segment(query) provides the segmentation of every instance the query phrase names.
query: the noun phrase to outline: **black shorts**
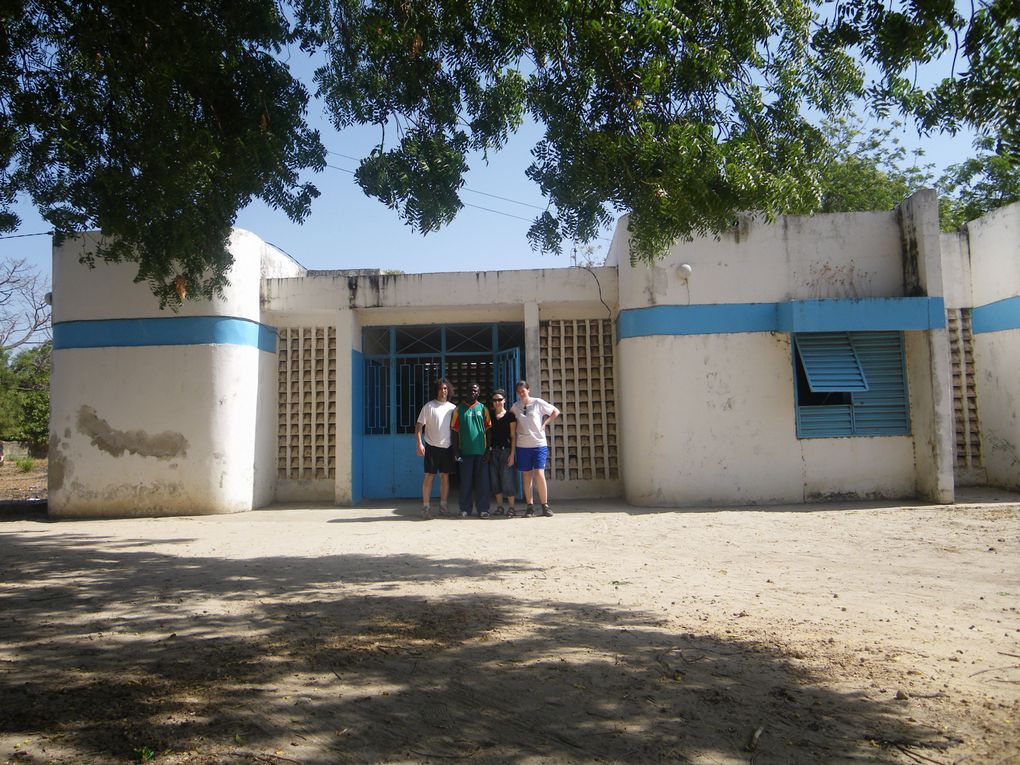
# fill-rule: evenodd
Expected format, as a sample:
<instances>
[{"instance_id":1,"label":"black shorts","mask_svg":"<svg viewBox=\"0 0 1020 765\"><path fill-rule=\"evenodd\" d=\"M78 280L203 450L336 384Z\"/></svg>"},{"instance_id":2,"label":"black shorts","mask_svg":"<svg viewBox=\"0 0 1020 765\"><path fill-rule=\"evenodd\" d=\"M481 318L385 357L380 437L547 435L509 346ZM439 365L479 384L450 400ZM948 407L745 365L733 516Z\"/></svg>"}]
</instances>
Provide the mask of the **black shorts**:
<instances>
[{"instance_id":1,"label":"black shorts","mask_svg":"<svg viewBox=\"0 0 1020 765\"><path fill-rule=\"evenodd\" d=\"M425 443L424 470L424 474L432 474L437 473L449 474L454 472L454 464L453 451L452 447L445 448L441 448Z\"/></svg>"}]
</instances>

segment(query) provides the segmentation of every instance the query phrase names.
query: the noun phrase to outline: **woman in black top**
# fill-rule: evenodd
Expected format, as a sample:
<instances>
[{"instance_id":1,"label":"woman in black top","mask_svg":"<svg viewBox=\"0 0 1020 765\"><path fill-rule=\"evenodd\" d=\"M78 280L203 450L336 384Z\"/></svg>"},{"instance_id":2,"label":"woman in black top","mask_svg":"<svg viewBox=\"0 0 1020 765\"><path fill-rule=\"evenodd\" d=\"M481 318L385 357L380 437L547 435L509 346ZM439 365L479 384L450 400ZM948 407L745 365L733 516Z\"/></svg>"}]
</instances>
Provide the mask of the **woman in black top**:
<instances>
[{"instance_id":1,"label":"woman in black top","mask_svg":"<svg viewBox=\"0 0 1020 765\"><path fill-rule=\"evenodd\" d=\"M497 389L492 395L492 404L490 440L492 450L489 462L490 484L495 491L497 507L494 514L515 517L516 473L514 469L516 438L516 419L513 413L506 409L506 392L502 389ZM503 506L504 494L507 501L507 510Z\"/></svg>"}]
</instances>

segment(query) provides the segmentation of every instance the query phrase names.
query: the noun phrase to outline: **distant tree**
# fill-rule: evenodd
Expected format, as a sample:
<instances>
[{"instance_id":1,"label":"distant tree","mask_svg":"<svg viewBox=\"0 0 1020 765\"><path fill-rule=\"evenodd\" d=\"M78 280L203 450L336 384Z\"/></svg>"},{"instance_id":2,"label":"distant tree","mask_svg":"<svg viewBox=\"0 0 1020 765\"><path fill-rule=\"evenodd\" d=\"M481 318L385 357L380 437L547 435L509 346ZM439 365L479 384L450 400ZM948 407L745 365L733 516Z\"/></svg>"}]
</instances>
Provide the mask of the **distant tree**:
<instances>
[{"instance_id":1,"label":"distant tree","mask_svg":"<svg viewBox=\"0 0 1020 765\"><path fill-rule=\"evenodd\" d=\"M844 212L893 209L905 198L921 188L934 188L939 194L941 230L949 231L992 210L1020 199L1020 169L1010 157L993 152L993 142L987 137L978 141L979 153L973 158L949 167L943 175L936 177L934 164L923 162L924 150L907 151L898 136L900 123L865 131L858 120L842 118L826 121L822 126L828 157L819 169L820 189L818 212ZM794 212L812 212L810 208Z\"/></svg>"},{"instance_id":2,"label":"distant tree","mask_svg":"<svg viewBox=\"0 0 1020 765\"><path fill-rule=\"evenodd\" d=\"M943 230L952 230L1006 204L1020 200L1020 165L1007 155L994 151L993 140L986 138L980 141L978 155L961 163L950 166L937 182L944 203L941 212Z\"/></svg>"},{"instance_id":3,"label":"distant tree","mask_svg":"<svg viewBox=\"0 0 1020 765\"><path fill-rule=\"evenodd\" d=\"M847 212L892 209L913 192L921 188L934 186L933 165L920 163L924 153L918 151L911 153L904 147L897 134L900 124L865 131L858 120L841 118L826 121L821 128L827 142L825 152L828 156L819 169L819 200L816 210L822 212Z\"/></svg>"},{"instance_id":4,"label":"distant tree","mask_svg":"<svg viewBox=\"0 0 1020 765\"><path fill-rule=\"evenodd\" d=\"M683 3L658 0L219 0L159 4L148 0L17 0L0 5L0 229L16 227L13 201L28 195L60 235L97 227L106 235L85 258L138 262L138 274L166 304L177 305L185 295L211 295L222 287L231 259L224 246L237 211L256 197L302 221L318 191L301 174L324 168L325 149L304 118L310 93L289 71L287 59L302 52L322 57L314 82L335 126L377 125L380 143L358 166L357 182L425 234L456 216L469 153L498 151L527 114L545 128L528 172L550 203L528 234L535 247L558 251L563 241L590 242L617 211L628 211L634 252L654 260L677 238L721 230L740 210L756 209L771 215L797 209L818 209L827 146L808 114L836 116L862 105L880 116L902 114L927 131L954 131L966 124L993 139L998 156L1020 157L1020 28L1017 0L974 0L962 15L953 0L824 2L820 0L723 0ZM915 68L949 56L954 62L946 76L929 89L916 84Z\"/></svg>"},{"instance_id":5,"label":"distant tree","mask_svg":"<svg viewBox=\"0 0 1020 765\"><path fill-rule=\"evenodd\" d=\"M20 405L15 393L13 375L8 365L10 353L0 350L0 440L8 440L10 434L16 431L20 422Z\"/></svg>"},{"instance_id":6,"label":"distant tree","mask_svg":"<svg viewBox=\"0 0 1020 765\"><path fill-rule=\"evenodd\" d=\"M11 358L5 353L0 358L0 436L4 440L27 441L37 449L45 447L49 437L49 384L51 364L52 343L47 341L38 346L26 349Z\"/></svg>"},{"instance_id":7,"label":"distant tree","mask_svg":"<svg viewBox=\"0 0 1020 765\"><path fill-rule=\"evenodd\" d=\"M38 272L22 259L5 259L0 262L0 351L8 351L36 341L48 331L50 320L50 309L46 299L47 285Z\"/></svg>"}]
</instances>

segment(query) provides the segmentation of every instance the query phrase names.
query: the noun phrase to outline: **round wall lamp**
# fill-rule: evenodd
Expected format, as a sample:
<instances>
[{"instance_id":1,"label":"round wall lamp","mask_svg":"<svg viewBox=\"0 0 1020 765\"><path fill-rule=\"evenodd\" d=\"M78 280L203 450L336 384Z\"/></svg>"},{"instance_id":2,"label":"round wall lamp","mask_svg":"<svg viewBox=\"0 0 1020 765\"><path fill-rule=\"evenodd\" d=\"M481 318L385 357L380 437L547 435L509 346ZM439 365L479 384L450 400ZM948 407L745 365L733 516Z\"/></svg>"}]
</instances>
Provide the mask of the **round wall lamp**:
<instances>
[{"instance_id":1,"label":"round wall lamp","mask_svg":"<svg viewBox=\"0 0 1020 765\"><path fill-rule=\"evenodd\" d=\"M685 281L692 275L693 269L690 264L684 263L677 267L677 275L680 279Z\"/></svg>"}]
</instances>

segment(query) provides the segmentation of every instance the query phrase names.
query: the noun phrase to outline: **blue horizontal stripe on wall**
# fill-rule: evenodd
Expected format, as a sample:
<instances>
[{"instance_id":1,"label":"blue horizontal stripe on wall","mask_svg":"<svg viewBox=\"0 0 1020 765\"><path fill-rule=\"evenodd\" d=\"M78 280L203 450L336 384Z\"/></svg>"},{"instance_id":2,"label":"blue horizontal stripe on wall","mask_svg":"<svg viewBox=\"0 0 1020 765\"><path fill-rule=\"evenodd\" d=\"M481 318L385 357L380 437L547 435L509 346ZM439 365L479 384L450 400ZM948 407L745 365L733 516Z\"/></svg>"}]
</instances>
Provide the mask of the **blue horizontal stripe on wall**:
<instances>
[{"instance_id":1,"label":"blue horizontal stripe on wall","mask_svg":"<svg viewBox=\"0 0 1020 765\"><path fill-rule=\"evenodd\" d=\"M917 330L945 328L945 307L942 297L905 297L901 298L871 298L854 300L832 299L778 303L704 304L685 306L672 305L622 310L618 318L618 339L662 335L684 335L763 332L821 332L844 331Z\"/></svg>"},{"instance_id":2,"label":"blue horizontal stripe on wall","mask_svg":"<svg viewBox=\"0 0 1020 765\"><path fill-rule=\"evenodd\" d=\"M706 304L685 306L665 305L636 309L623 309L618 318L618 339L658 335L683 335L729 333L766 332L776 330L776 304L728 304L712 305Z\"/></svg>"},{"instance_id":3,"label":"blue horizontal stripe on wall","mask_svg":"<svg viewBox=\"0 0 1020 765\"><path fill-rule=\"evenodd\" d=\"M779 331L788 332L875 331L902 331L940 329L946 326L945 307L943 297L904 297L900 298L869 298L853 300L834 299L824 300L794 301L778 304Z\"/></svg>"},{"instance_id":4,"label":"blue horizontal stripe on wall","mask_svg":"<svg viewBox=\"0 0 1020 765\"><path fill-rule=\"evenodd\" d=\"M53 325L53 348L59 350L64 349L85 348L223 344L255 347L262 351L276 353L276 329L247 319L231 317L199 316L74 321L60 322Z\"/></svg>"},{"instance_id":5,"label":"blue horizontal stripe on wall","mask_svg":"<svg viewBox=\"0 0 1020 765\"><path fill-rule=\"evenodd\" d=\"M971 315L972 330L974 334L1015 329L1020 329L1020 296L1015 296L997 302L974 308Z\"/></svg>"}]
</instances>

